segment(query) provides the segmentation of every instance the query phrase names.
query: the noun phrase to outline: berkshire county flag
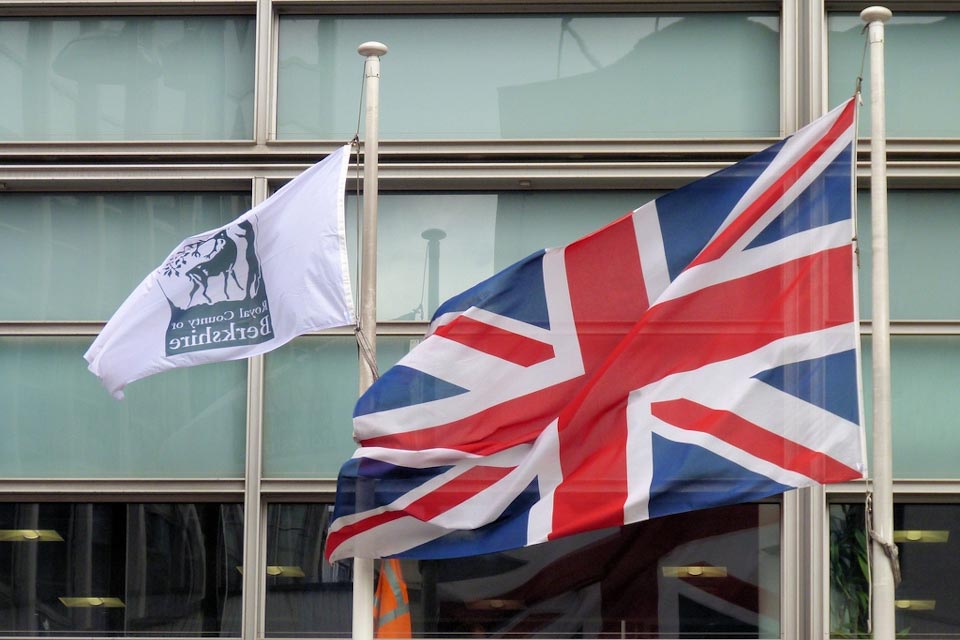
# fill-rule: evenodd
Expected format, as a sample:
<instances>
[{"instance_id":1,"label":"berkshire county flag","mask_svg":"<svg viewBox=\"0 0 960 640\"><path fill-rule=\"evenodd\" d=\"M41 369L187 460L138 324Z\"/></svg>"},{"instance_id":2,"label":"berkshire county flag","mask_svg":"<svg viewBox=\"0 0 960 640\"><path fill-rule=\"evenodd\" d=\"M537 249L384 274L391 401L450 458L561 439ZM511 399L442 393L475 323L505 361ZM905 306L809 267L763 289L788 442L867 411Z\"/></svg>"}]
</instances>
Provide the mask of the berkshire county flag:
<instances>
[{"instance_id":1,"label":"berkshire county flag","mask_svg":"<svg viewBox=\"0 0 960 640\"><path fill-rule=\"evenodd\" d=\"M427 338L369 388L355 406L354 427L361 449L341 468L334 517L326 544L327 558L366 557L446 558L493 552L675 513L759 499L797 487L861 478L864 471L852 215L855 107L853 99L779 143L732 166L661 197L569 246L536 253L441 305L431 323Z\"/></svg>"},{"instance_id":2,"label":"berkshire county flag","mask_svg":"<svg viewBox=\"0 0 960 640\"><path fill-rule=\"evenodd\" d=\"M275 349L303 332L352 324L354 317L346 249L344 215L344 189L350 149L345 145L295 178L268 199L227 225L188 238L175 248L158 268L148 275L119 308L84 355L90 369L118 400L128 383L168 369L249 357Z\"/></svg>"}]
</instances>

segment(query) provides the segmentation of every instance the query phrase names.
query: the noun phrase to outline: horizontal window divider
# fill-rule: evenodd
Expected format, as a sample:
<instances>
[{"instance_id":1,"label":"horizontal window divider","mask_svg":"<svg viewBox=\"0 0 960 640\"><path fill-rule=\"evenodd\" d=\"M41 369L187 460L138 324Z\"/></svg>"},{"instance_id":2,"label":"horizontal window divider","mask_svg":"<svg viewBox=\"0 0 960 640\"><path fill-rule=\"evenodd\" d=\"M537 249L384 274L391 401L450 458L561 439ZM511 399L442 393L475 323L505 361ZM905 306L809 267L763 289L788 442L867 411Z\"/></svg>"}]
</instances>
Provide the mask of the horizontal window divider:
<instances>
[{"instance_id":1,"label":"horizontal window divider","mask_svg":"<svg viewBox=\"0 0 960 640\"><path fill-rule=\"evenodd\" d=\"M25 322L0 321L0 336L54 336L68 337L73 336L97 336L105 325L105 321L84 321L66 322L47 321ZM960 319L954 320L893 320L890 324L891 335L919 336L952 335L960 335ZM421 337L425 335L429 326L428 322L411 322L385 321L377 323L377 334L381 336L400 336ZM352 325L311 332L302 335L315 337L326 336L351 336L355 333ZM860 332L865 335L872 335L872 324L870 320L860 320Z\"/></svg>"},{"instance_id":2,"label":"horizontal window divider","mask_svg":"<svg viewBox=\"0 0 960 640\"><path fill-rule=\"evenodd\" d=\"M895 335L925 335L929 336L938 335L960 335L960 320L954 321L926 320L891 320L890 325L890 334ZM872 335L872 322L868 320L860 320L860 330L863 335Z\"/></svg>"},{"instance_id":3,"label":"horizontal window divider","mask_svg":"<svg viewBox=\"0 0 960 640\"><path fill-rule=\"evenodd\" d=\"M328 501L333 498L336 488L336 478L330 478L322 479L264 478L261 481L261 494L273 502L301 502L309 496L313 498L326 497Z\"/></svg>"},{"instance_id":4,"label":"horizontal window divider","mask_svg":"<svg viewBox=\"0 0 960 640\"><path fill-rule=\"evenodd\" d=\"M679 187L728 166L731 162L686 161L679 162L423 162L419 163L381 162L379 172L382 191L471 190L574 190L607 189L670 189ZM48 164L0 165L0 191L171 191L248 190L253 176L267 177L276 187L305 170L310 163L285 163L269 164L261 161L253 164L232 163L66 164ZM960 160L937 162L888 162L889 188L960 188ZM858 181L861 188L869 186L869 164L862 160L858 167ZM348 188L355 189L355 168L350 168Z\"/></svg>"},{"instance_id":5,"label":"horizontal window divider","mask_svg":"<svg viewBox=\"0 0 960 640\"><path fill-rule=\"evenodd\" d=\"M63 337L78 336L97 336L105 325L105 321L92 321L58 322L54 321L16 322L0 321L0 336L59 336ZM377 335L393 335L417 337L423 337L429 324L425 322L382 322L377 325ZM353 326L347 326L306 333L305 336L351 336L355 333Z\"/></svg>"},{"instance_id":6,"label":"horizontal window divider","mask_svg":"<svg viewBox=\"0 0 960 640\"><path fill-rule=\"evenodd\" d=\"M164 502L217 501L242 502L244 483L242 479L58 479L43 478L17 479L5 478L0 480L0 494L3 502L41 501L46 502L80 501L87 502Z\"/></svg>"},{"instance_id":7,"label":"horizontal window divider","mask_svg":"<svg viewBox=\"0 0 960 640\"><path fill-rule=\"evenodd\" d=\"M955 11L957 7L956 0L890 0L885 2L877 3L890 9L895 15L899 12ZM851 12L858 13L870 4L851 0L825 0L826 12Z\"/></svg>"},{"instance_id":8,"label":"horizontal window divider","mask_svg":"<svg viewBox=\"0 0 960 640\"><path fill-rule=\"evenodd\" d=\"M239 15L254 15L256 8L256 0L201 0L185 3L181 0L5 0L0 6L0 17L55 17L78 16L108 16L112 18L124 16L142 16Z\"/></svg>"},{"instance_id":9,"label":"horizontal window divider","mask_svg":"<svg viewBox=\"0 0 960 640\"><path fill-rule=\"evenodd\" d=\"M301 11L308 10L312 13L424 13L434 14L451 13L587 13L591 12L646 13L761 11L779 12L781 2L769 0L746 0L734 2L718 0L646 0L640 3L633 0L497 0L442 4L425 0L274 0L273 7L294 7Z\"/></svg>"},{"instance_id":10,"label":"horizontal window divider","mask_svg":"<svg viewBox=\"0 0 960 640\"><path fill-rule=\"evenodd\" d=\"M748 138L576 139L434 140L382 140L379 149L381 162L447 160L455 162L480 161L556 160L593 161L616 160L635 162L656 161L680 157L697 160L736 161L774 144L778 139L772 138ZM74 158L106 164L137 162L154 162L158 159L195 163L199 161L247 162L251 164L282 161L310 163L346 144L345 140L272 140L261 146L250 141L188 141L34 142L4 141L4 164L46 163L52 166ZM892 161L933 161L960 157L960 139L893 138L887 141L888 159ZM858 149L860 160L869 160L869 137L860 137Z\"/></svg>"},{"instance_id":11,"label":"horizontal window divider","mask_svg":"<svg viewBox=\"0 0 960 640\"><path fill-rule=\"evenodd\" d=\"M921 498L926 501L932 501L955 502L960 501L960 480L952 479L894 479L893 484L894 497L905 502L912 498ZM861 500L868 486L867 481L848 482L825 485L825 489L829 502L840 502L851 499Z\"/></svg>"}]
</instances>

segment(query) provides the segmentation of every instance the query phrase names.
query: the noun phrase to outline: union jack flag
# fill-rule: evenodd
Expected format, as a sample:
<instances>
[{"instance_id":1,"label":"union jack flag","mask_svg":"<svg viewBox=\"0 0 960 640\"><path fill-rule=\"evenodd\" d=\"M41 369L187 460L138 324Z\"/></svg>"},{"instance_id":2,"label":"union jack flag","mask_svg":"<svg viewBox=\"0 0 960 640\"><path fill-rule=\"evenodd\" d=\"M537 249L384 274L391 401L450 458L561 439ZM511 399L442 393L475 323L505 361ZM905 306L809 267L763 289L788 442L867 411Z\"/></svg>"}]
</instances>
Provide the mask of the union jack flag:
<instances>
[{"instance_id":1,"label":"union jack flag","mask_svg":"<svg viewBox=\"0 0 960 640\"><path fill-rule=\"evenodd\" d=\"M864 471L853 227L854 103L852 99L790 137L741 162L662 197L566 247L538 252L442 304L433 318L427 338L360 397L353 416L360 448L340 472L334 518L326 544L327 558L374 557L446 558L492 552L668 514L759 499L801 486L860 478Z\"/></svg>"}]
</instances>

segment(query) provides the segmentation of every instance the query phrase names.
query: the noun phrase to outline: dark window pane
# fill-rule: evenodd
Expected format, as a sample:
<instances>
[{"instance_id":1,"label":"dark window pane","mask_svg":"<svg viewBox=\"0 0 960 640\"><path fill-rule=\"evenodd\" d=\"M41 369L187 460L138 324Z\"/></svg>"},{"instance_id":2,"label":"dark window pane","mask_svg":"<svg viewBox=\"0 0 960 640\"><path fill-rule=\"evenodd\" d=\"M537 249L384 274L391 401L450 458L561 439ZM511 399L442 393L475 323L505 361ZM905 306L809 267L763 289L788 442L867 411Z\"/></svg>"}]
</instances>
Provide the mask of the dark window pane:
<instances>
[{"instance_id":1,"label":"dark window pane","mask_svg":"<svg viewBox=\"0 0 960 640\"><path fill-rule=\"evenodd\" d=\"M757 638L779 636L780 505L739 505L660 518L616 529L594 532L510 552L441 561L403 561L401 574L409 593L414 637L660 638L665 637ZM349 632L350 600L350 566L329 565L322 561L322 540L329 522L329 505L274 505L269 510L268 562L278 573L292 564L305 575L268 578L267 605L267 633L271 636L344 636Z\"/></svg>"},{"instance_id":2,"label":"dark window pane","mask_svg":"<svg viewBox=\"0 0 960 640\"><path fill-rule=\"evenodd\" d=\"M352 563L348 561L331 565L323 559L323 546L332 513L332 504L276 504L268 508L266 614L266 633L271 636L299 636L350 637L352 624Z\"/></svg>"},{"instance_id":3,"label":"dark window pane","mask_svg":"<svg viewBox=\"0 0 960 640\"><path fill-rule=\"evenodd\" d=\"M898 547L902 581L896 592L896 629L898 638L960 637L960 595L954 578L960 571L960 504L896 504L894 508L894 539ZM835 504L830 506L831 634L835 637L854 637L858 634L865 634L869 601L869 580L866 568L866 542L863 504Z\"/></svg>"},{"instance_id":4,"label":"dark window pane","mask_svg":"<svg viewBox=\"0 0 960 640\"><path fill-rule=\"evenodd\" d=\"M237 568L241 561L242 514L240 505L198 504L20 504L0 504L0 633L33 636L53 635L190 636L239 635L241 575Z\"/></svg>"}]
</instances>

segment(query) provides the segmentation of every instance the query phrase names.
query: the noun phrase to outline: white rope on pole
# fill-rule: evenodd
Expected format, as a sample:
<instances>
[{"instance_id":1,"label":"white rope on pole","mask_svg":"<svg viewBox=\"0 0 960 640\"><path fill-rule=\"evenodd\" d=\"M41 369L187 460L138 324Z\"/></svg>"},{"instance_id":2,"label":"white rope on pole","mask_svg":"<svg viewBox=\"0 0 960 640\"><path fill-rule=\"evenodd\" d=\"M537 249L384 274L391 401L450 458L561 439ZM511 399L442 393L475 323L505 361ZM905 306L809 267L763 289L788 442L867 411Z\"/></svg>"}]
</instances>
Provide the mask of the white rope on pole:
<instances>
[{"instance_id":1,"label":"white rope on pole","mask_svg":"<svg viewBox=\"0 0 960 640\"><path fill-rule=\"evenodd\" d=\"M895 636L895 597L894 558L887 555L893 538L892 461L892 430L889 313L889 284L885 104L884 49L884 25L893 15L886 7L874 6L863 10L859 16L867 24L871 66L871 176L872 244L873 269L872 276L873 440L873 510L871 548L873 561L871 626L874 640L893 640Z\"/></svg>"}]
</instances>

